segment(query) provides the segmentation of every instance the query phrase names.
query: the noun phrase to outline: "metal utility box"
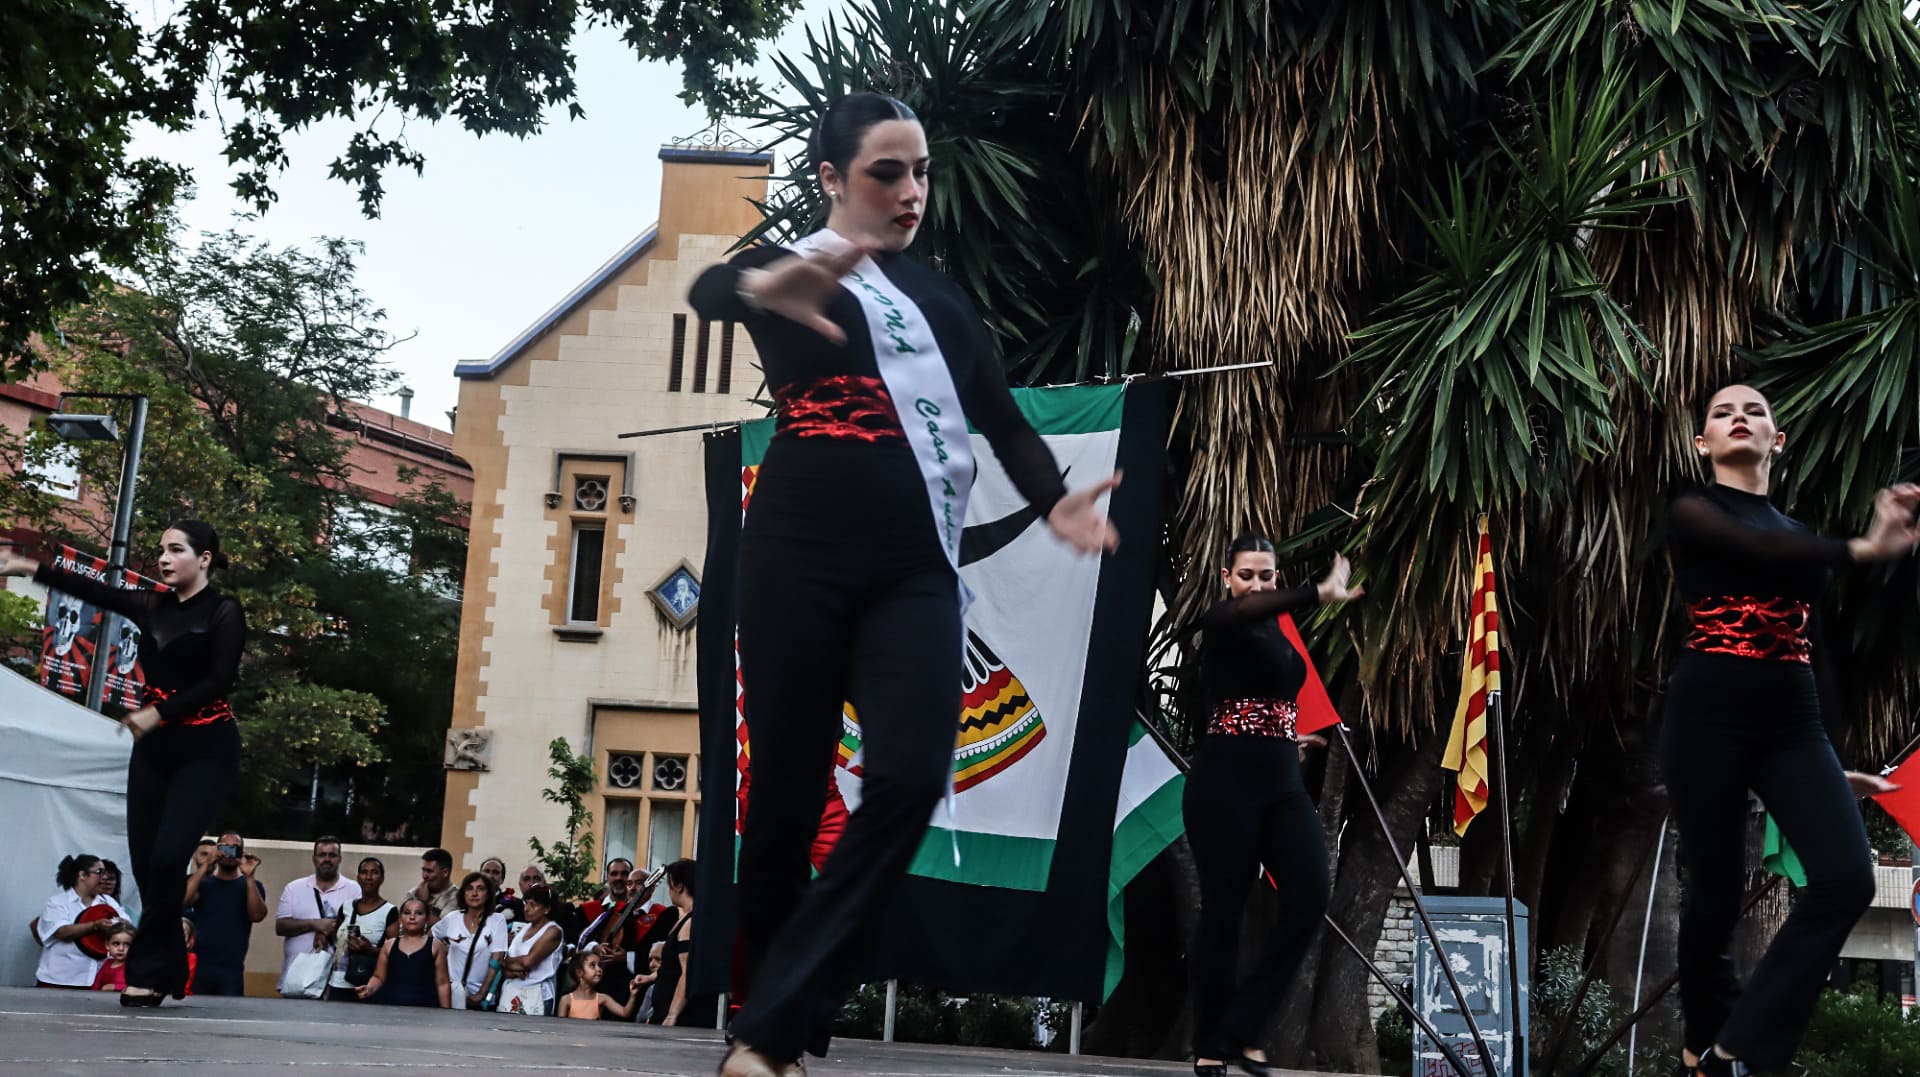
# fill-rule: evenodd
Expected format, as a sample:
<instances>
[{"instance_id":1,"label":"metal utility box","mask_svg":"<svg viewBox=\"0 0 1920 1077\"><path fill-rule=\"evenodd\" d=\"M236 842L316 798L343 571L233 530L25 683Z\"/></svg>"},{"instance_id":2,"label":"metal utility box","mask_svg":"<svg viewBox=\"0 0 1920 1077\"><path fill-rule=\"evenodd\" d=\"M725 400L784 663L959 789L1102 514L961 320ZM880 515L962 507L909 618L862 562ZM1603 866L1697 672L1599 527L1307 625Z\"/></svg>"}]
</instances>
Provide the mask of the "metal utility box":
<instances>
[{"instance_id":1,"label":"metal utility box","mask_svg":"<svg viewBox=\"0 0 1920 1077\"><path fill-rule=\"evenodd\" d=\"M1477 1026L1500 1068L1498 1077L1529 1077L1524 1049L1516 1054L1515 1045L1527 1043L1527 1012L1530 998L1528 910L1519 901L1514 904L1519 962L1521 1007L1518 1015L1511 1011L1505 929L1505 898L1497 897L1428 897L1423 901ZM1424 925L1415 917L1414 969L1411 998L1421 1014L1461 1056L1475 1077L1489 1077L1472 1036L1436 959ZM1414 1026L1414 1077L1453 1077L1453 1067L1419 1027Z\"/></svg>"}]
</instances>

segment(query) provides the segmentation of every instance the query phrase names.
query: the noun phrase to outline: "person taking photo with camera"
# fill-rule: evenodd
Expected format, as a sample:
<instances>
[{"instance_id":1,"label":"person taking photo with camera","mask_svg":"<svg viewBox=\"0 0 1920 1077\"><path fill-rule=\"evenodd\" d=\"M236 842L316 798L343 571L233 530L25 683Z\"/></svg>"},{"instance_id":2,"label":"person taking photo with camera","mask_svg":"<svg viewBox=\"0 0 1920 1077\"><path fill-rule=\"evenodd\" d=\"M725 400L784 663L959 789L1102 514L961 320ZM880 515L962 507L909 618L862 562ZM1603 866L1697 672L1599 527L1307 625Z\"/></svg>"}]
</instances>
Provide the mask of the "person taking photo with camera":
<instances>
[{"instance_id":1,"label":"person taking photo with camera","mask_svg":"<svg viewBox=\"0 0 1920 1077\"><path fill-rule=\"evenodd\" d=\"M196 927L197 942L194 990L199 995L237 996L244 995L244 967L253 925L264 920L268 913L263 884L255 878L260 859L245 852L244 840L232 831L220 835L213 858L199 863L185 885L183 905Z\"/></svg>"}]
</instances>

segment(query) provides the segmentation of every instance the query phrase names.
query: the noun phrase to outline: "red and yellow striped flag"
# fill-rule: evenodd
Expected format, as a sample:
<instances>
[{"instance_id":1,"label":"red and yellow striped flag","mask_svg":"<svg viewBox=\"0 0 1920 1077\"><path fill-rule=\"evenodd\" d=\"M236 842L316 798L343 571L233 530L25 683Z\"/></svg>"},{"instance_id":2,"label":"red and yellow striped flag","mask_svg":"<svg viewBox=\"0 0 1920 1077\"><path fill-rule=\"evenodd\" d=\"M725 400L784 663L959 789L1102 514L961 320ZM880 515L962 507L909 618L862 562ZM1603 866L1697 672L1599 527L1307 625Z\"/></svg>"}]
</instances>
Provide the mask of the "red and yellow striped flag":
<instances>
[{"instance_id":1,"label":"red and yellow striped flag","mask_svg":"<svg viewBox=\"0 0 1920 1077\"><path fill-rule=\"evenodd\" d=\"M1463 835L1474 818L1485 808L1490 793L1487 741L1488 694L1500 691L1499 621L1491 543L1486 515L1479 518L1477 552L1462 689L1442 766L1458 773L1453 823L1457 834Z\"/></svg>"}]
</instances>

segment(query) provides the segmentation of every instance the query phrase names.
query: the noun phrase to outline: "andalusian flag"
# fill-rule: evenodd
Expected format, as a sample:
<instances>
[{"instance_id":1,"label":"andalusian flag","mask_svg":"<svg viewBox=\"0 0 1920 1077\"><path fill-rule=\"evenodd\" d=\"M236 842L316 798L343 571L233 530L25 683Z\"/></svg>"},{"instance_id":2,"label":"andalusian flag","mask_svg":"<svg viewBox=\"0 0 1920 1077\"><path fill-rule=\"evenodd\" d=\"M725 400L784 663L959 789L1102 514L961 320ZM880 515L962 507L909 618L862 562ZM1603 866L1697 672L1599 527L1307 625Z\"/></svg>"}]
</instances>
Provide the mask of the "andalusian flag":
<instances>
[{"instance_id":1,"label":"andalusian flag","mask_svg":"<svg viewBox=\"0 0 1920 1077\"><path fill-rule=\"evenodd\" d=\"M1493 561L1487 516L1479 517L1477 552L1462 689L1442 766L1458 773L1453 824L1457 834L1463 835L1474 818L1486 807L1490 790L1486 742L1489 696L1500 691L1499 624Z\"/></svg>"},{"instance_id":2,"label":"andalusian flag","mask_svg":"<svg viewBox=\"0 0 1920 1077\"><path fill-rule=\"evenodd\" d=\"M1183 800L1185 775L1137 716L1132 725L1115 816L1108 890L1109 939L1103 997L1110 996L1124 972L1124 890L1137 875L1184 833Z\"/></svg>"},{"instance_id":3,"label":"andalusian flag","mask_svg":"<svg viewBox=\"0 0 1920 1077\"><path fill-rule=\"evenodd\" d=\"M1123 468L1127 480L1110 498L1108 514L1126 540L1112 556L1076 558L1052 536L976 431L977 471L961 539L959 573L976 598L965 614L951 769L954 797L931 814L929 829L892 901L867 927L867 955L856 974L867 981L898 978L941 989L1100 1000L1109 986L1113 895L1180 832L1178 772L1151 739L1138 739L1134 709L1143 673L1160 523L1169 396L1165 383L1014 390L1015 401L1052 453L1069 489L1085 486ZM709 538L699 635L703 803L698 824L702 922L723 940L735 934L734 847L750 796L752 703L742 688L734 633L737 539L774 431L767 418L707 440ZM860 807L866 730L856 705L847 701L835 753L820 762L833 776L815 863L832 858L838 812ZM727 947L694 953L693 988L727 990L732 966Z\"/></svg>"}]
</instances>

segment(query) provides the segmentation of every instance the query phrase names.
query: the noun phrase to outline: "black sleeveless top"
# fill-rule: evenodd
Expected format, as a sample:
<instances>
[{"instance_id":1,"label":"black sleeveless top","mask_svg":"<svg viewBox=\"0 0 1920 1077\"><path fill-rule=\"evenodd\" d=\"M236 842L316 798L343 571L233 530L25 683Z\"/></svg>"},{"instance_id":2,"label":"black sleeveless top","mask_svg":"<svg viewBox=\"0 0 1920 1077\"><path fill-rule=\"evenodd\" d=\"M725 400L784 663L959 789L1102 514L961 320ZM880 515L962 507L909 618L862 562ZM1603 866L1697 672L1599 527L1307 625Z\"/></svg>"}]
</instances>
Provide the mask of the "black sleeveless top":
<instances>
[{"instance_id":1,"label":"black sleeveless top","mask_svg":"<svg viewBox=\"0 0 1920 1077\"><path fill-rule=\"evenodd\" d=\"M437 974L433 943L430 935L416 952L409 954L401 949L399 937L390 941L387 957L387 977L373 1000L384 1004L410 1006L438 1007Z\"/></svg>"},{"instance_id":2,"label":"black sleeveless top","mask_svg":"<svg viewBox=\"0 0 1920 1077\"><path fill-rule=\"evenodd\" d=\"M690 911L680 922L687 930L687 938L681 939L677 929L663 947L660 973L653 991L653 1004L648 1023L661 1025L668 1015L681 977L681 959L683 955L690 959L693 945L692 930L693 915ZM714 1028L719 996L712 994L696 994L689 991L676 1023L678 1027Z\"/></svg>"}]
</instances>

